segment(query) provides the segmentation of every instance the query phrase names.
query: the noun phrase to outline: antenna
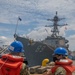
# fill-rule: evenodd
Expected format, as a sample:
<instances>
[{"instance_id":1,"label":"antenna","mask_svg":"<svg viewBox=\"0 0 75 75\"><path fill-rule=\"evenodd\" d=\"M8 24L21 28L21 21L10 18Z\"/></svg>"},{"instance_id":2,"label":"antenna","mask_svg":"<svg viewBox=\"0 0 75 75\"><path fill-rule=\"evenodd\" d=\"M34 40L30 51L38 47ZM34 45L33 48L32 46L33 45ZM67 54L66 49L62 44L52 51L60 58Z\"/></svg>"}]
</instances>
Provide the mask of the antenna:
<instances>
[{"instance_id":1,"label":"antenna","mask_svg":"<svg viewBox=\"0 0 75 75\"><path fill-rule=\"evenodd\" d=\"M16 34L19 21L23 20L18 16L17 20L17 24L16 25L14 37L16 38Z\"/></svg>"},{"instance_id":2,"label":"antenna","mask_svg":"<svg viewBox=\"0 0 75 75\"><path fill-rule=\"evenodd\" d=\"M68 24L61 25L57 24L59 23L57 22L63 19L66 19L64 18L59 18L57 14L58 14L56 10L56 14L53 19L47 19L48 21L52 21L53 23L53 25L49 25L49 26L46 25L45 27L53 27L52 31L51 29L52 35L53 36L58 36L59 35L59 31L58 26L61 26L59 27L64 26Z\"/></svg>"}]
</instances>

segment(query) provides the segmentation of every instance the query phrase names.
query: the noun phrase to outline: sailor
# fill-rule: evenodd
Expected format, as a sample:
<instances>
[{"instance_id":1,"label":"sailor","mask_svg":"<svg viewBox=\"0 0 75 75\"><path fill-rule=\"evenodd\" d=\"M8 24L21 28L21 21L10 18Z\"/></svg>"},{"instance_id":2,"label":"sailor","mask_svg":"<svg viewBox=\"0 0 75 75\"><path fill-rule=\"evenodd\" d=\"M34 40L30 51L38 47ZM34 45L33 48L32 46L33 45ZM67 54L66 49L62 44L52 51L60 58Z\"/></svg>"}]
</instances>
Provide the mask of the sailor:
<instances>
[{"instance_id":1,"label":"sailor","mask_svg":"<svg viewBox=\"0 0 75 75\"><path fill-rule=\"evenodd\" d=\"M27 65L24 63L22 62L24 62L24 58L22 56L21 58L22 52L24 52L23 48L23 44L19 41L15 41L13 42L12 42L8 48L8 49L10 52L11 53L2 55L2 58L0 60L0 75L30 75Z\"/></svg>"},{"instance_id":2,"label":"sailor","mask_svg":"<svg viewBox=\"0 0 75 75\"><path fill-rule=\"evenodd\" d=\"M67 54L68 56L68 52L65 48L59 47L54 50L54 55L56 60L54 60L55 62L55 66L53 67L49 70L48 71L48 72L43 75L75 75L74 71L75 73L75 66L72 65L73 61L70 59L66 58Z\"/></svg>"}]
</instances>

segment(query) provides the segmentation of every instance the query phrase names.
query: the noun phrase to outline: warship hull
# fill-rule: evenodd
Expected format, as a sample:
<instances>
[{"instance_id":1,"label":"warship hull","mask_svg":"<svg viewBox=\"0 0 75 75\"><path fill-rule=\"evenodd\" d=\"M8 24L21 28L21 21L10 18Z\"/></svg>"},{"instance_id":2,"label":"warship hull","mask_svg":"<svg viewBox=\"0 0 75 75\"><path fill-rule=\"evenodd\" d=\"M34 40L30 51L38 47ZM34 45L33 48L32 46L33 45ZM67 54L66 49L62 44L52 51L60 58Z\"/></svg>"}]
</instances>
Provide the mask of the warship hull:
<instances>
[{"instance_id":1,"label":"warship hull","mask_svg":"<svg viewBox=\"0 0 75 75\"><path fill-rule=\"evenodd\" d=\"M52 27L52 31L51 29L52 34L50 36L46 36L48 37L44 39L46 40L38 41L34 41L25 37L21 37L16 34L16 31L14 36L15 38L15 39L22 42L24 46L25 54L26 57L28 61L29 65L30 66L41 65L43 60L43 59L48 58L51 62L52 60L52 55L55 49L55 48L59 47L63 47L67 49L68 51L69 46L68 42L70 42L66 39L65 38L65 37L59 35L59 28L57 27L61 27L66 25L68 24L59 25L58 22L59 21L65 18L60 18L57 16L57 12L56 10L56 14L53 19L48 19L48 21L52 21L53 23L54 24L49 26L48 24L48 26L46 25L45 27ZM47 29L46 32L48 33Z\"/></svg>"},{"instance_id":2,"label":"warship hull","mask_svg":"<svg viewBox=\"0 0 75 75\"><path fill-rule=\"evenodd\" d=\"M17 36L16 39L17 40L22 42L24 46L25 54L26 58L28 61L28 65L30 66L41 65L42 64L42 60L46 58L48 58L51 62L52 60L53 48L49 46L47 46L47 45L40 42L36 42L31 44L30 46L29 41L29 40L25 38Z\"/></svg>"}]
</instances>

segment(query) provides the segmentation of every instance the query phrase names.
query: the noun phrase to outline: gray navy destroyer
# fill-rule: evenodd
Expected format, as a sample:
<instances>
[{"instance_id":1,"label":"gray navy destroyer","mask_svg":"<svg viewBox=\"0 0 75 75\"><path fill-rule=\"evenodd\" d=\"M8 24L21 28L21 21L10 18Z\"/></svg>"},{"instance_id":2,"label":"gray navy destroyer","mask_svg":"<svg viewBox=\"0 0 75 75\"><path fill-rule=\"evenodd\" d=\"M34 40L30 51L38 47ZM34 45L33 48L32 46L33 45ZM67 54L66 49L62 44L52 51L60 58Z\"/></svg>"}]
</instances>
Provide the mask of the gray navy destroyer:
<instances>
[{"instance_id":1,"label":"gray navy destroyer","mask_svg":"<svg viewBox=\"0 0 75 75\"><path fill-rule=\"evenodd\" d=\"M25 54L26 57L28 61L29 65L30 66L41 65L43 59L48 58L51 62L52 58L52 55L55 49L55 48L59 47L63 47L67 49L67 51L69 47L68 42L70 42L66 39L64 39L66 38L59 35L59 31L58 27L60 26L61 27L66 25L68 24L59 25L58 22L63 19L65 18L59 18L56 11L56 14L53 19L48 19L48 21L52 21L53 23L53 25L47 26L45 27L52 27L52 31L51 29L52 34L50 36L46 36L48 37L44 39L46 40L38 41L34 41L30 39L23 37L20 36L16 34L14 35L15 39L22 42L24 46Z\"/></svg>"}]
</instances>

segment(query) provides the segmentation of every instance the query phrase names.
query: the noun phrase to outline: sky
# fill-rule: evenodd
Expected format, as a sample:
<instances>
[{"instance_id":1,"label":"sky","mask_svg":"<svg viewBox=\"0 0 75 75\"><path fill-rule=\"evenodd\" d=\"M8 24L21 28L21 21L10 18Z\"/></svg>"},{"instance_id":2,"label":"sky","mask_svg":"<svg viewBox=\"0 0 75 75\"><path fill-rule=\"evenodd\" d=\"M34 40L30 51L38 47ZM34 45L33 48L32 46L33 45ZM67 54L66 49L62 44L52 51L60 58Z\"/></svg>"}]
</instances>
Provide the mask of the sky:
<instances>
[{"instance_id":1,"label":"sky","mask_svg":"<svg viewBox=\"0 0 75 75\"><path fill-rule=\"evenodd\" d=\"M13 36L15 32L16 27L18 18L19 16L22 20L20 21L19 19L18 24L16 32L17 34L24 37L25 36L27 36L33 39L38 40L42 39L42 40L46 38L47 36L51 35L51 27L49 28L44 26L47 25L52 25L52 22L48 21L47 20L47 19L51 19L55 16L56 10L58 13L59 18L66 18L59 22L60 25L67 24L65 23L69 24L66 26L67 29L64 28L66 27L64 26L60 28L59 27L60 33L60 35L64 37L69 40L69 49L73 51L74 49L75 51L75 7L74 9L75 5L75 0L0 0L0 45L6 44L10 44L13 40L14 42L14 36ZM48 31L47 33L45 30L45 29Z\"/></svg>"}]
</instances>

